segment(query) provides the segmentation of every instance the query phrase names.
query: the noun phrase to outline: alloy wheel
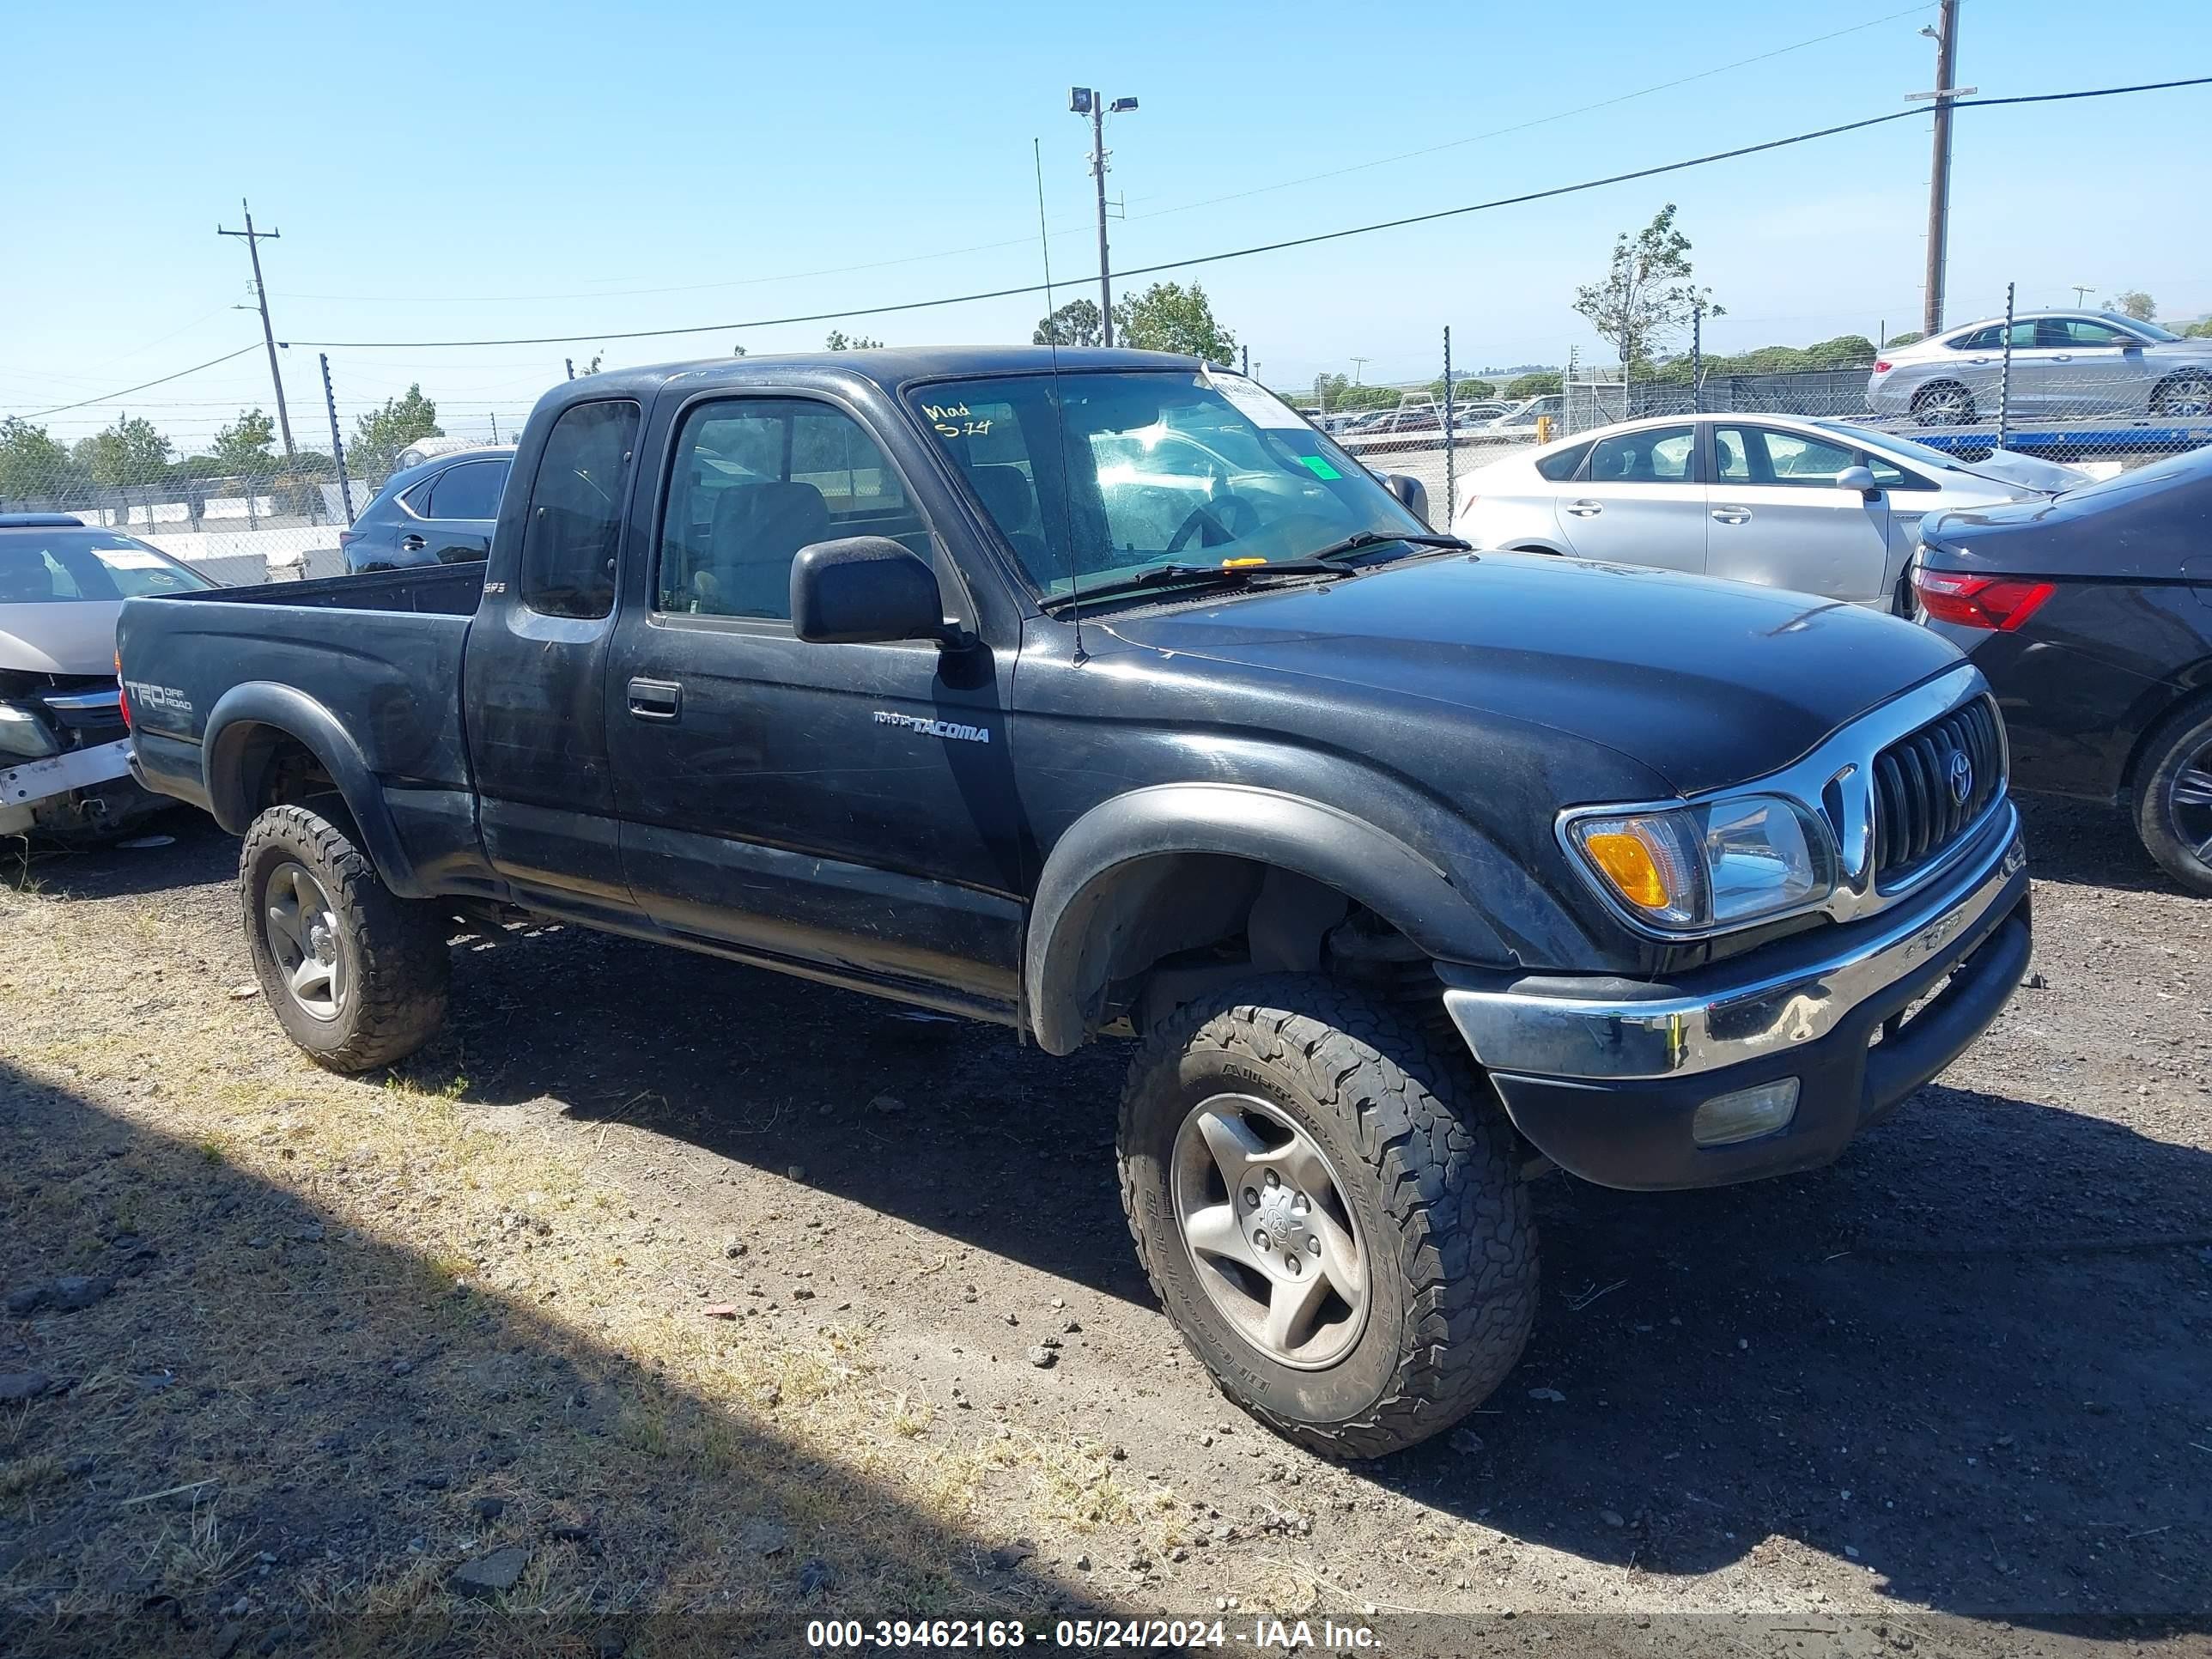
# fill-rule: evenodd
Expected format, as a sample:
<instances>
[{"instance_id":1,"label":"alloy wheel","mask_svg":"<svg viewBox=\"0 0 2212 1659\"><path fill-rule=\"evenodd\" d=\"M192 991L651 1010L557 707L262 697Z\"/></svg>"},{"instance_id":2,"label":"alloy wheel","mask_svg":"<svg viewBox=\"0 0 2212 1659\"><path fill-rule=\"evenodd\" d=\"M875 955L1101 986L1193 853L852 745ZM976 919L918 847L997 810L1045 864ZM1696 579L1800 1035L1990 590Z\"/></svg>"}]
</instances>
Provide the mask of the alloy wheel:
<instances>
[{"instance_id":1,"label":"alloy wheel","mask_svg":"<svg viewBox=\"0 0 2212 1659\"><path fill-rule=\"evenodd\" d=\"M1172 1156L1171 1189L1178 1225L1208 1299L1240 1336L1273 1361L1297 1369L1320 1369L1340 1360L1358 1340L1370 1303L1370 1264L1358 1223L1334 1168L1316 1141L1274 1103L1249 1094L1219 1094L1201 1101L1188 1112L1177 1133Z\"/></svg>"},{"instance_id":2,"label":"alloy wheel","mask_svg":"<svg viewBox=\"0 0 2212 1659\"><path fill-rule=\"evenodd\" d=\"M272 872L264 896L263 913L264 938L293 1001L305 1012L319 1020L337 1019L345 1003L349 979L343 934L334 905L319 878L302 864L287 860Z\"/></svg>"}]
</instances>

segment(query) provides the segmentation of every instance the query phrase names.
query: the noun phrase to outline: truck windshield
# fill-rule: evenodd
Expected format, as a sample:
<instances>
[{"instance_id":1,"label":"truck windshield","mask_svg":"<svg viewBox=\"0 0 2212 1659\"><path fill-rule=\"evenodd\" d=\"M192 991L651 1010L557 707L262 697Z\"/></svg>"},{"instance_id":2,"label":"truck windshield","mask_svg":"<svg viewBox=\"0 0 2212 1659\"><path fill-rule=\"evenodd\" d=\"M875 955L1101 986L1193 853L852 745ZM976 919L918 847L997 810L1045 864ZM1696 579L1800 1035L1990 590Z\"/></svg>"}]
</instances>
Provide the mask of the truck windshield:
<instances>
[{"instance_id":1,"label":"truck windshield","mask_svg":"<svg viewBox=\"0 0 2212 1659\"><path fill-rule=\"evenodd\" d=\"M1028 375L931 384L911 393L912 406L968 483L1042 598L1066 597L1074 581L1117 581L1158 565L1297 561L1364 533L1384 539L1375 557L1411 551L1395 539L1429 533L1366 470L1257 383L1228 373L1170 370Z\"/></svg>"},{"instance_id":2,"label":"truck windshield","mask_svg":"<svg viewBox=\"0 0 2212 1659\"><path fill-rule=\"evenodd\" d=\"M143 543L100 531L58 527L40 532L11 532L0 535L0 605L104 601L204 589L215 584Z\"/></svg>"}]
</instances>

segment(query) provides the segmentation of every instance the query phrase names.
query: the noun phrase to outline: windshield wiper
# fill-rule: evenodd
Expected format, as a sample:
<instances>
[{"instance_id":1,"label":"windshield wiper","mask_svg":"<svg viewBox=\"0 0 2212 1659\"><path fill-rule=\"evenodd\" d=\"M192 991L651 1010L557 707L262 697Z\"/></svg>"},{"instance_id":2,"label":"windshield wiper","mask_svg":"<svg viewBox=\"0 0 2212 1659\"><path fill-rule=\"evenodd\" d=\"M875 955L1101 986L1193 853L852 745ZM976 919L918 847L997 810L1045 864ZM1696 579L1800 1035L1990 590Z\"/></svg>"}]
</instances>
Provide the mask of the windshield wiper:
<instances>
[{"instance_id":1,"label":"windshield wiper","mask_svg":"<svg viewBox=\"0 0 2212 1659\"><path fill-rule=\"evenodd\" d=\"M1256 577L1285 575L1342 577L1355 574L1346 567L1315 557L1273 561L1253 559L1206 565L1181 562L1153 566L1109 581L1081 584L1079 590L1055 597L1042 606L1048 614L1079 602L1115 596L1153 587L1218 582L1241 584Z\"/></svg>"},{"instance_id":2,"label":"windshield wiper","mask_svg":"<svg viewBox=\"0 0 2212 1659\"><path fill-rule=\"evenodd\" d=\"M1325 561L1382 544L1401 543L1421 546L1472 551L1472 544L1461 538L1447 534L1395 534L1362 530L1310 556L1311 561Z\"/></svg>"}]
</instances>

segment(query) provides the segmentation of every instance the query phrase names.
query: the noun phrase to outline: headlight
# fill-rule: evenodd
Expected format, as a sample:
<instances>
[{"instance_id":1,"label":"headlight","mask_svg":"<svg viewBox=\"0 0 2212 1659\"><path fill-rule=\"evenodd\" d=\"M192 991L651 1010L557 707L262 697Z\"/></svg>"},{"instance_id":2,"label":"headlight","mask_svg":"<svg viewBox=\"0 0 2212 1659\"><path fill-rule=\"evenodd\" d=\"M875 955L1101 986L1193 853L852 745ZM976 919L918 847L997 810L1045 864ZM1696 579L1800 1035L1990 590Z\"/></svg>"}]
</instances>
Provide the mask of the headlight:
<instances>
[{"instance_id":1,"label":"headlight","mask_svg":"<svg viewBox=\"0 0 2212 1659\"><path fill-rule=\"evenodd\" d=\"M1833 890L1837 860L1826 825L1795 803L1777 796L1749 795L1676 809L1610 814L1602 811L1577 816L1568 823L1568 838L1600 889L1625 905L1630 915L1666 931L1692 932L1736 926L1815 902Z\"/></svg>"},{"instance_id":2,"label":"headlight","mask_svg":"<svg viewBox=\"0 0 2212 1659\"><path fill-rule=\"evenodd\" d=\"M0 757L15 759L40 759L59 753L58 744L43 721L33 710L19 705L0 701Z\"/></svg>"}]
</instances>

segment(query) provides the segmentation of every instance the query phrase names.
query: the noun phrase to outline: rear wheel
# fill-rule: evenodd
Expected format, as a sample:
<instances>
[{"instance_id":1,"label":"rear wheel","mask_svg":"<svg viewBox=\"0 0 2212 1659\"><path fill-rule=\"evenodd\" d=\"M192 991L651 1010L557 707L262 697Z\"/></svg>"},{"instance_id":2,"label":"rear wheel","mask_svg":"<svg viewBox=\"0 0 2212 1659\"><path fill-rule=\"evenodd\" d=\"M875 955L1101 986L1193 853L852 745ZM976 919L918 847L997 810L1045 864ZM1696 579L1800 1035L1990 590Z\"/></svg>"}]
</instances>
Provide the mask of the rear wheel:
<instances>
[{"instance_id":1,"label":"rear wheel","mask_svg":"<svg viewBox=\"0 0 2212 1659\"><path fill-rule=\"evenodd\" d=\"M2175 375L2154 389L2149 403L2153 413L2165 417L2197 419L2212 416L2212 377L2195 371Z\"/></svg>"},{"instance_id":2,"label":"rear wheel","mask_svg":"<svg viewBox=\"0 0 2212 1659\"><path fill-rule=\"evenodd\" d=\"M1435 1054L1417 1030L1390 1011L1323 979L1288 976L1255 980L1185 1006L1156 1029L1132 1064L1121 1107L1121 1164L1124 1203L1144 1267L1177 1331L1229 1397L1285 1437L1335 1457L1379 1456L1443 1431L1491 1394L1520 1358L1534 1316L1537 1269L1533 1221L1510 1157L1511 1133L1463 1062Z\"/></svg>"},{"instance_id":3,"label":"rear wheel","mask_svg":"<svg viewBox=\"0 0 2212 1659\"><path fill-rule=\"evenodd\" d=\"M1938 381L1923 388L1914 395L1910 407L1916 422L1923 426L1969 425L1975 421L1976 407L1973 397L1965 386L1952 381Z\"/></svg>"},{"instance_id":4,"label":"rear wheel","mask_svg":"<svg viewBox=\"0 0 2212 1659\"><path fill-rule=\"evenodd\" d=\"M2137 767L2133 793L2137 830L2146 848L2160 865L2191 891L2212 896L2212 704L2200 704L2173 717L2153 735Z\"/></svg>"},{"instance_id":5,"label":"rear wheel","mask_svg":"<svg viewBox=\"0 0 2212 1659\"><path fill-rule=\"evenodd\" d=\"M435 1032L444 1016L450 965L446 915L434 904L398 898L386 887L368 858L337 825L306 806L286 805L262 811L247 831L240 855L241 901L251 957L265 1000L292 1040L319 1062L337 1072L359 1072L396 1062L416 1051Z\"/></svg>"}]
</instances>

